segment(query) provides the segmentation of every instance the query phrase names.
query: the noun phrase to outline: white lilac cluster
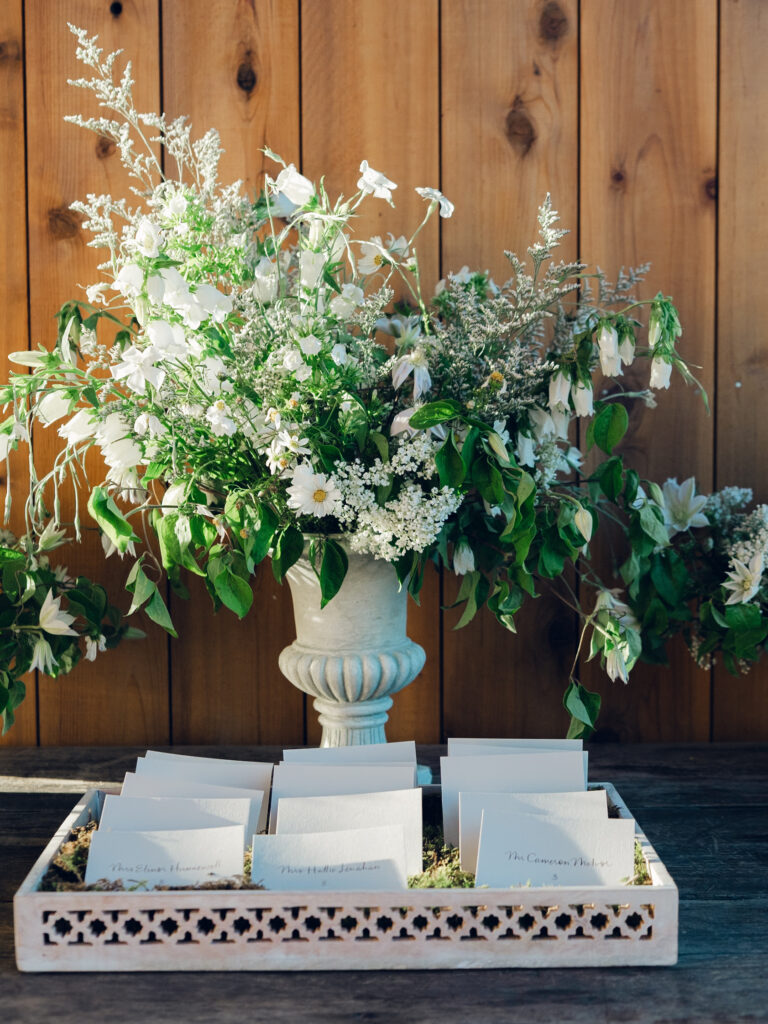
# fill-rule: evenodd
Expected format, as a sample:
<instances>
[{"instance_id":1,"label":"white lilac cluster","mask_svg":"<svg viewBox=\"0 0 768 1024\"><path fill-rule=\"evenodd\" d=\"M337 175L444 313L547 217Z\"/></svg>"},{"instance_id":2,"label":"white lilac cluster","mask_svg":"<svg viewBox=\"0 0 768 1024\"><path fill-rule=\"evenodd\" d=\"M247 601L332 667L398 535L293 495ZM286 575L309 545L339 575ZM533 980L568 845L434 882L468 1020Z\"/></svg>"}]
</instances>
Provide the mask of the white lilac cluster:
<instances>
[{"instance_id":1,"label":"white lilac cluster","mask_svg":"<svg viewBox=\"0 0 768 1024\"><path fill-rule=\"evenodd\" d=\"M766 556L768 552L768 505L759 505L740 524L734 541L727 550L730 562L730 567L726 581L723 585L730 593L726 603L731 604L745 603L753 599L757 594L762 582Z\"/></svg>"},{"instance_id":2,"label":"white lilac cluster","mask_svg":"<svg viewBox=\"0 0 768 1024\"><path fill-rule=\"evenodd\" d=\"M438 445L424 433L400 440L388 464L377 458L371 465L365 465L359 460L337 464L335 478L341 497L335 513L354 550L393 562L408 553L423 551L434 542L448 518L459 509L463 496L449 487L440 487L430 482L435 475L434 455ZM380 503L378 497L381 488L394 490L394 496Z\"/></svg>"},{"instance_id":3,"label":"white lilac cluster","mask_svg":"<svg viewBox=\"0 0 768 1024\"><path fill-rule=\"evenodd\" d=\"M742 510L753 500L753 492L751 488L745 488L730 486L712 494L707 498L707 502L704 510L710 522L719 530L728 531L737 520L742 518Z\"/></svg>"}]
</instances>

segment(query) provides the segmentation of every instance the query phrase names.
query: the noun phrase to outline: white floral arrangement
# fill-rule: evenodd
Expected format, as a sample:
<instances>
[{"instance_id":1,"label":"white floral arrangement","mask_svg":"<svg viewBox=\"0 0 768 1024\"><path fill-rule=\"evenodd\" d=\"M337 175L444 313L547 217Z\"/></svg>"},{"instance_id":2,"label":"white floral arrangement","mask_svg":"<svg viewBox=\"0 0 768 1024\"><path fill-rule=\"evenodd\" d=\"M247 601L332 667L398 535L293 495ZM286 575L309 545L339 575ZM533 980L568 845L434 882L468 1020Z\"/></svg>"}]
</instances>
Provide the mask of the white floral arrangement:
<instances>
[{"instance_id":1,"label":"white floral arrangement","mask_svg":"<svg viewBox=\"0 0 768 1024\"><path fill-rule=\"evenodd\" d=\"M72 83L96 94L105 116L68 119L114 141L134 184L132 197L93 195L74 205L105 257L99 280L60 310L57 346L12 356L24 368L2 391L8 414L0 426L0 456L28 440L34 421L56 430L63 443L48 473L32 468L26 515L29 538L62 525L60 494L68 485L74 497L73 533L81 537L81 493L103 536L105 555L130 556L131 613L142 607L168 630L173 628L157 584L163 572L182 590L181 569L203 576L214 602L245 616L253 601L251 574L267 556L279 581L308 548L326 603L341 587L351 551L393 562L401 583L417 596L429 560L460 574L461 625L486 604L506 628L539 581L562 581L566 567L578 561L580 576L603 595L589 617L594 647L613 677L625 679L641 650L640 629L589 564L589 548L603 503L621 504L633 548L644 553L668 542L663 504L643 492L637 475L613 452L628 427L627 403L655 404L653 389L668 388L673 367L692 380L676 346L681 329L675 306L661 294L642 302L632 296L646 268L621 273L615 286L580 263L556 261L554 252L564 233L548 196L538 212L539 233L525 260L509 252L510 278L502 284L465 266L425 293L417 255L419 234L432 216L451 217L454 205L434 187L418 187L425 215L413 234L356 238L354 221L362 203L392 203L398 186L363 160L355 193L337 198L266 149L275 166L258 195L218 182L219 138L213 130L194 140L186 120L136 112L130 63L116 76L116 52L103 59L96 39L73 27L87 77ZM586 481L578 476L584 455L571 442L571 423L587 420L586 442L606 455ZM640 357L650 362L649 387L628 392L621 387L622 371ZM87 483L83 459L95 447L107 468L99 484ZM638 315L648 310L646 343Z\"/></svg>"}]
</instances>

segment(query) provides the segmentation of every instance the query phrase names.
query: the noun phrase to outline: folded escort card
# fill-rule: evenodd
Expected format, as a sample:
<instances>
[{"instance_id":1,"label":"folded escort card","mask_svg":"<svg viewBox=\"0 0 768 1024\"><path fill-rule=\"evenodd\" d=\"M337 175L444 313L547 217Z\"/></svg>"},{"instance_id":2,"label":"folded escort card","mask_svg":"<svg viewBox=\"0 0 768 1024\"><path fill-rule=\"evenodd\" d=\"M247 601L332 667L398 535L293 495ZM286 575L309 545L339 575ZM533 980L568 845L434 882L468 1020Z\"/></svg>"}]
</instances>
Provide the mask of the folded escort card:
<instances>
[{"instance_id":1,"label":"folded escort card","mask_svg":"<svg viewBox=\"0 0 768 1024\"><path fill-rule=\"evenodd\" d=\"M211 785L205 783L174 778L163 778L152 775L139 775L126 772L120 793L124 797L170 797L224 799L236 798L249 800L251 804L248 829L250 834L266 830L268 799L263 791L234 787Z\"/></svg>"},{"instance_id":2,"label":"folded escort card","mask_svg":"<svg viewBox=\"0 0 768 1024\"><path fill-rule=\"evenodd\" d=\"M481 823L484 810L519 812L567 817L578 817L587 820L597 819L608 820L608 808L605 790L591 790L562 793L545 793L515 794L492 792L463 792L459 794L460 863L464 871L476 872Z\"/></svg>"},{"instance_id":3,"label":"folded escort card","mask_svg":"<svg viewBox=\"0 0 768 1024\"><path fill-rule=\"evenodd\" d=\"M320 764L327 765L393 763L416 765L416 750L414 741L402 741L398 742L335 747L286 749L283 752L283 762L287 764Z\"/></svg>"},{"instance_id":4,"label":"folded escort card","mask_svg":"<svg viewBox=\"0 0 768 1024\"><path fill-rule=\"evenodd\" d=\"M532 748L558 750L583 750L583 743L582 739L562 739L510 738L449 738L447 744L448 756L455 756L462 753L461 748L468 745L474 747L480 746L484 747L491 746L495 747L527 749Z\"/></svg>"},{"instance_id":5,"label":"folded escort card","mask_svg":"<svg viewBox=\"0 0 768 1024\"><path fill-rule=\"evenodd\" d=\"M136 832L96 831L92 834L84 882L89 885L101 880L121 881L126 888L153 888L159 886L189 886L240 875L243 871L244 830L240 825L193 830Z\"/></svg>"},{"instance_id":6,"label":"folded escort card","mask_svg":"<svg viewBox=\"0 0 768 1024\"><path fill-rule=\"evenodd\" d=\"M198 829L237 825L243 828L244 842L249 844L258 824L258 808L254 817L254 801L243 798L136 797L106 795L98 827L100 831L157 831Z\"/></svg>"},{"instance_id":7,"label":"folded escort card","mask_svg":"<svg viewBox=\"0 0 768 1024\"><path fill-rule=\"evenodd\" d=\"M404 834L402 825L306 834L254 836L251 880L269 890L309 890L382 891L405 890L407 885Z\"/></svg>"},{"instance_id":8,"label":"folded escort card","mask_svg":"<svg viewBox=\"0 0 768 1024\"><path fill-rule=\"evenodd\" d=\"M161 774L165 777L174 777L200 781L211 784L259 790L269 793L273 766L272 762L258 762L228 759L209 758L148 750L145 758L137 758L137 774Z\"/></svg>"},{"instance_id":9,"label":"folded escort card","mask_svg":"<svg viewBox=\"0 0 768 1024\"><path fill-rule=\"evenodd\" d=\"M635 824L633 819L596 819L568 818L491 809L483 813L477 862L476 885L494 888L505 888L521 886L619 885L634 874L634 840Z\"/></svg>"},{"instance_id":10,"label":"folded escort card","mask_svg":"<svg viewBox=\"0 0 768 1024\"><path fill-rule=\"evenodd\" d=\"M552 751L536 751L480 756L460 756L442 757L440 761L444 836L448 844L458 846L460 838L459 827L459 792L504 792L515 793L538 792L564 792L586 790L584 754L580 750Z\"/></svg>"},{"instance_id":11,"label":"folded escort card","mask_svg":"<svg viewBox=\"0 0 768 1024\"><path fill-rule=\"evenodd\" d=\"M414 788L414 768L409 765L352 765L342 766L292 764L276 766L274 770L269 831L275 833L278 803L284 797L336 796L358 793L367 793L409 789Z\"/></svg>"},{"instance_id":12,"label":"folded escort card","mask_svg":"<svg viewBox=\"0 0 768 1024\"><path fill-rule=\"evenodd\" d=\"M401 826L404 834L405 848L405 868L408 876L420 873L423 867L422 789L402 789L402 790L333 796L297 797L281 797L277 805L276 835L329 832L385 826Z\"/></svg>"}]
</instances>

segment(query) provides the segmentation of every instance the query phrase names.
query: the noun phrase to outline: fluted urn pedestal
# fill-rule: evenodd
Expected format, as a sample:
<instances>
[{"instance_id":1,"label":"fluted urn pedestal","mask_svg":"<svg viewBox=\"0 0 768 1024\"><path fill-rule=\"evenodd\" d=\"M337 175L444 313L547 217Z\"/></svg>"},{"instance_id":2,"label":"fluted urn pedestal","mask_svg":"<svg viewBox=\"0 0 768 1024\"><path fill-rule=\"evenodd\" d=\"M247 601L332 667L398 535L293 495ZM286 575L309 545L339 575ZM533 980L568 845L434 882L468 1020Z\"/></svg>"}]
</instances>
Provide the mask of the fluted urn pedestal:
<instances>
[{"instance_id":1,"label":"fluted urn pedestal","mask_svg":"<svg viewBox=\"0 0 768 1024\"><path fill-rule=\"evenodd\" d=\"M337 595L321 610L319 581L305 556L286 573L293 600L297 639L280 653L279 662L280 670L296 687L312 696L322 729L321 745L325 747L386 742L385 727L393 695L413 681L424 666L426 652L406 636L407 590L400 589L392 564L348 551L349 565L348 572Z\"/></svg>"}]
</instances>

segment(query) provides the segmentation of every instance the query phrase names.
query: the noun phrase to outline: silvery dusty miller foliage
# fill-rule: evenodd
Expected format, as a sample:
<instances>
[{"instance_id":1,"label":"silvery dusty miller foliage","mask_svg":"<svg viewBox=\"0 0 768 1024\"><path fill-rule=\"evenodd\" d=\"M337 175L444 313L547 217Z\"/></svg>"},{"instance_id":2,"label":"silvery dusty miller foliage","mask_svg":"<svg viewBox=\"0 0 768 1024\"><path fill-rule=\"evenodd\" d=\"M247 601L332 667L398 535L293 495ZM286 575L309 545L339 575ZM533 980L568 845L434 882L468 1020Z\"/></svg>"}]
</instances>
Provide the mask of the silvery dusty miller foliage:
<instances>
[{"instance_id":1,"label":"silvery dusty miller foliage","mask_svg":"<svg viewBox=\"0 0 768 1024\"><path fill-rule=\"evenodd\" d=\"M398 185L362 160L356 193L336 199L267 149L275 169L258 195L218 182L219 138L213 130L194 140L187 122L135 111L130 63L118 74L116 53L103 58L96 39L73 27L86 77L73 83L97 95L105 115L69 120L114 141L134 184L130 196L91 195L75 206L105 257L99 280L61 310L56 348L15 354L24 367L3 390L7 416L0 426L1 455L25 445L34 421L58 432L62 445L48 473L32 468L22 552L37 563L45 530L70 528L81 538L81 494L103 537L106 552L132 561L127 578L132 613L141 608L172 633L173 626L157 585L164 573L183 594L182 569L202 577L217 608L224 605L243 617L252 604L251 574L268 555L279 581L308 545L326 603L342 585L350 549L392 561L402 583L417 597L429 560L460 574L461 625L485 604L508 629L525 598L548 582L581 612L563 574L575 562L591 609L584 616L593 648L613 678L625 679L641 651L641 624L626 601L600 580L590 562L589 545L606 507L623 521L640 580L647 559L670 542L661 491L646 487L613 451L627 428L626 402L654 403L651 388L668 388L673 368L692 379L676 347L681 329L676 309L662 294L641 303L631 295L646 268L622 272L616 285L554 255L563 232L548 196L539 211L538 237L524 259L509 252L510 278L502 284L465 266L425 293L416 255L419 233L432 215L451 216L454 205L435 188L419 186L426 214L411 236L355 238L353 217L362 203L394 203ZM8 681L29 667L38 638L48 639L41 613L49 594L81 617L71 581L39 579L23 591L4 576L5 632L32 638L6 666ZM586 733L594 722L596 699L572 680L566 696L574 734ZM584 420L587 447L597 446L606 456L587 481L578 477L583 455L568 439L573 420ZM649 388L628 393L621 387L622 370L637 358L650 361ZM90 448L99 450L106 468L102 482L87 484L82 465ZM67 671L64 653L54 647L38 667L48 672ZM73 523L61 523L60 492L74 495ZM646 309L648 334L637 317Z\"/></svg>"}]
</instances>

